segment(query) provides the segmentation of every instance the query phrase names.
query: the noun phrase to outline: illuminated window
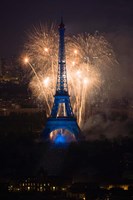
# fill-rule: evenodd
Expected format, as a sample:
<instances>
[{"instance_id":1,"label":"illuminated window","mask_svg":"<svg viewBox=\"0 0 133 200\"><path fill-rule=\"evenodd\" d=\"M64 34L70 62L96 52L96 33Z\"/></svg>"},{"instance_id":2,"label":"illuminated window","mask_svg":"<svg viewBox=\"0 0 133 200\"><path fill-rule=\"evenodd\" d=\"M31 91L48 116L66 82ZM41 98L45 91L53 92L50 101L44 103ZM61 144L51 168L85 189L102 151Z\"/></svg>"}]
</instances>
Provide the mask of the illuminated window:
<instances>
[{"instance_id":1,"label":"illuminated window","mask_svg":"<svg viewBox=\"0 0 133 200\"><path fill-rule=\"evenodd\" d=\"M54 185L52 189L53 189L54 192L56 189L56 187Z\"/></svg>"},{"instance_id":2,"label":"illuminated window","mask_svg":"<svg viewBox=\"0 0 133 200\"><path fill-rule=\"evenodd\" d=\"M28 191L30 191L30 187L28 185Z\"/></svg>"},{"instance_id":3,"label":"illuminated window","mask_svg":"<svg viewBox=\"0 0 133 200\"><path fill-rule=\"evenodd\" d=\"M124 189L124 190L128 190L128 185L123 185L120 187Z\"/></svg>"},{"instance_id":4,"label":"illuminated window","mask_svg":"<svg viewBox=\"0 0 133 200\"><path fill-rule=\"evenodd\" d=\"M63 192L64 190L65 192L66 188L61 188Z\"/></svg>"}]
</instances>

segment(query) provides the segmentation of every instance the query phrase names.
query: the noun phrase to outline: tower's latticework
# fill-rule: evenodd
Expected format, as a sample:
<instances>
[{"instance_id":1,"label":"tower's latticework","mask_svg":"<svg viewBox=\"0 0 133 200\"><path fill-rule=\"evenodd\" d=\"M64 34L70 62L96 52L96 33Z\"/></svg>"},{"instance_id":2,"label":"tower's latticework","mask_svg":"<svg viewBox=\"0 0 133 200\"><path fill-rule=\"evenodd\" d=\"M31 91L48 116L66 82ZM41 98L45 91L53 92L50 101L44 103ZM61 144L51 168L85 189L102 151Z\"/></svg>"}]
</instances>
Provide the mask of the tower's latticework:
<instances>
[{"instance_id":1,"label":"tower's latticework","mask_svg":"<svg viewBox=\"0 0 133 200\"><path fill-rule=\"evenodd\" d=\"M75 137L77 140L80 130L77 123L76 119L74 116L70 101L70 97L68 91L67 76L66 67L65 48L64 35L65 31L65 27L63 23L63 21L61 21L61 25L60 23L58 30L59 30L59 46L58 65L57 83L56 86L56 92L54 96L54 102L51 113L50 117L47 120L47 122L44 131L44 137L48 139L50 135L51 132L59 129L66 130L67 130L72 133Z\"/></svg>"}]
</instances>

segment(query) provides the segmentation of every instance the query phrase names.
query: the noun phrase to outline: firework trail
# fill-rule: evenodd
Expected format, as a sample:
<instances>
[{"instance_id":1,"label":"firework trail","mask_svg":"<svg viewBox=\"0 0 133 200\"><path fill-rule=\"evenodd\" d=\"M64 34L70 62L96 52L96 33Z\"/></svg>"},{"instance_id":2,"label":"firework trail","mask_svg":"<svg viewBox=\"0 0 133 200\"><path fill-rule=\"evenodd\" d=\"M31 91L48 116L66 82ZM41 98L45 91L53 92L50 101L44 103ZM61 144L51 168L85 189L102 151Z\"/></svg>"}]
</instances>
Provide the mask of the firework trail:
<instances>
[{"instance_id":1,"label":"firework trail","mask_svg":"<svg viewBox=\"0 0 133 200\"><path fill-rule=\"evenodd\" d=\"M114 66L117 64L114 53L111 46L103 36L98 34L91 35L86 33L69 37L65 37L66 47L66 61L68 82L68 86L72 105L74 113L76 116L79 124L81 128L89 114L90 105L96 101L101 101L101 99L107 98L110 87L114 78L115 70L113 70ZM53 96L55 93L57 76L58 58L58 37L57 28L54 24L50 26L40 26L39 28L35 28L32 34L29 35L28 41L25 46L25 50L30 59L30 64L34 69L32 78L30 82L30 87L33 91L33 95L40 101L42 101L45 105L48 116L50 113L50 109L53 104Z\"/></svg>"}]
</instances>

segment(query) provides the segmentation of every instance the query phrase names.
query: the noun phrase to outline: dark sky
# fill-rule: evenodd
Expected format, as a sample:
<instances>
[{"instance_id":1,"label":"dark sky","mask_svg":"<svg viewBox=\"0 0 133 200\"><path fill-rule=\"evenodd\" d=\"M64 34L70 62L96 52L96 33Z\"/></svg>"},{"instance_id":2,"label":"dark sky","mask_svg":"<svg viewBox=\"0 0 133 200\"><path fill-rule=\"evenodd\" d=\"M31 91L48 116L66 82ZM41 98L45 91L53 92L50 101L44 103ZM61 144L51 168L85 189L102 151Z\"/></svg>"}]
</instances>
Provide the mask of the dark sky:
<instances>
[{"instance_id":1,"label":"dark sky","mask_svg":"<svg viewBox=\"0 0 133 200\"><path fill-rule=\"evenodd\" d=\"M133 28L133 0L71 0L11 0L1 0L0 5L0 56L8 56L16 53L20 53L26 38L26 33L34 26L38 25L39 23L52 22L59 22L62 14L68 31L72 33L83 32L93 32L96 30L107 33L113 38L115 34L119 33L120 36L126 33L128 38L128 32L132 38Z\"/></svg>"}]
</instances>

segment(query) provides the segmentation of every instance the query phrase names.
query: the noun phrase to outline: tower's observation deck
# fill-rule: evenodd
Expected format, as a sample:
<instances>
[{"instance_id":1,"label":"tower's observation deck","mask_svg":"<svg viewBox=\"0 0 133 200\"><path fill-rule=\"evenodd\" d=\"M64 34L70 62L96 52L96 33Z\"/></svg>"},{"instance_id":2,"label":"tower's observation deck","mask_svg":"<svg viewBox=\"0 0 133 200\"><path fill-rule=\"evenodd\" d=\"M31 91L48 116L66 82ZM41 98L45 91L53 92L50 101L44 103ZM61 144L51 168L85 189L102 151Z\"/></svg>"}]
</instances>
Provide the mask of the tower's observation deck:
<instances>
[{"instance_id":1,"label":"tower's observation deck","mask_svg":"<svg viewBox=\"0 0 133 200\"><path fill-rule=\"evenodd\" d=\"M80 130L77 123L76 119L74 116L70 101L70 97L68 92L67 75L66 66L65 47L64 35L65 31L65 26L63 23L63 21L61 21L61 23L58 28L59 34L59 46L58 65L58 71L57 76L56 91L54 97L54 102L51 113L50 117L47 120L47 122L44 131L44 138L49 139L50 137L51 132L58 130L62 130L61 133L62 135L63 133L63 131L66 130L70 132L75 138L76 139L78 139L78 137Z\"/></svg>"}]
</instances>

